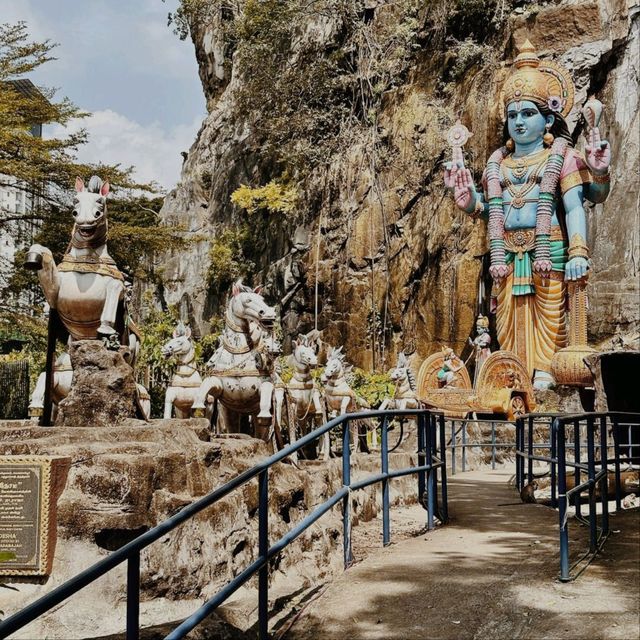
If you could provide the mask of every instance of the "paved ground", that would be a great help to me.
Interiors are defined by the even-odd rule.
[[[516,492],[507,485],[511,474],[502,470],[461,473],[450,479],[450,524],[435,531],[400,541],[358,563],[329,586],[322,596],[307,606],[286,634],[286,640],[372,640],[401,640],[446,638],[465,639],[613,639],[634,640],[640,637],[640,539],[638,511],[621,513],[611,518],[613,534],[599,558],[575,582],[563,584],[555,580],[558,570],[557,512],[541,505],[505,504],[518,502]],[[577,556],[587,548],[585,528],[570,520],[572,556]]]

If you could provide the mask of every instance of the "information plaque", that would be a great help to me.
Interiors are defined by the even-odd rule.
[[[0,558],[0,576],[41,576],[50,574],[56,545],[56,509],[58,497],[63,490],[70,464],[70,458],[47,456],[0,456]]]

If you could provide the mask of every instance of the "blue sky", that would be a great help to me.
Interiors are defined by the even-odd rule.
[[[83,126],[89,130],[90,142],[78,153],[81,160],[136,165],[139,180],[155,180],[167,188],[172,188],[178,180],[182,160],[180,152],[189,148],[206,113],[205,102],[198,75],[193,46],[190,40],[180,41],[167,24],[167,13],[176,9],[178,0],[0,0],[0,22],[26,21],[33,39],[49,39],[60,44],[53,52],[58,59],[48,63],[30,76],[36,84],[59,88],[58,96],[67,96],[78,106],[93,113],[92,118],[72,124],[71,128]],[[60,128],[48,127],[47,135],[57,135]]]

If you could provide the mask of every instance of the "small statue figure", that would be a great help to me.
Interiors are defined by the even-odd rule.
[[[442,354],[444,359],[441,369],[437,372],[437,377],[440,388],[455,388],[458,376],[458,372],[464,367],[464,364],[460,358],[454,354],[454,350],[448,347],[443,347]]]
[[[470,215],[488,219],[491,262],[490,273],[494,281],[492,294],[497,303],[497,337],[501,349],[511,351],[524,363],[537,388],[547,388],[554,383],[551,364],[555,353],[567,345],[566,308],[567,283],[585,283],[590,265],[584,205],[585,198],[595,203],[603,202],[608,196],[611,153],[608,142],[601,139],[598,122],[603,106],[592,98],[584,108],[589,128],[585,159],[572,146],[572,140],[565,119],[573,107],[574,87],[567,71],[551,62],[540,60],[530,42],[526,40],[515,61],[515,68],[503,87],[502,96],[506,114],[504,133],[505,144],[491,155],[484,173],[482,190],[475,189],[471,172],[464,166],[462,147],[468,136],[466,128],[458,124],[457,136],[449,137],[453,150],[453,161],[445,168],[445,185],[453,190],[456,205]]]
[[[474,349],[475,362],[474,383],[474,388],[480,372],[484,363],[491,353],[490,344],[491,346],[491,339],[489,331],[489,319],[483,315],[479,315],[476,322],[476,336],[472,341],[469,337],[469,343]]]

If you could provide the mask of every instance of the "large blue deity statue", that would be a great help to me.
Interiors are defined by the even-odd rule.
[[[461,147],[468,135],[466,128],[460,125],[452,130],[453,160],[445,168],[445,184],[453,190],[456,204],[469,215],[488,219],[491,264],[490,273],[494,282],[492,294],[496,301],[497,337],[501,349],[514,352],[525,365],[537,388],[547,388],[554,382],[551,363],[555,353],[567,345],[566,312],[567,284],[585,283],[588,274],[589,260],[584,201],[603,202],[609,193],[609,168],[611,155],[608,143],[600,138],[598,123],[602,106],[595,100],[589,102],[584,112],[590,126],[585,159],[574,149],[565,119],[573,107],[574,87],[568,73],[559,66],[539,59],[528,40],[520,50],[512,72],[503,88],[502,97],[505,110],[504,145],[491,155],[483,175],[482,189],[476,189],[470,171],[464,165]]]

